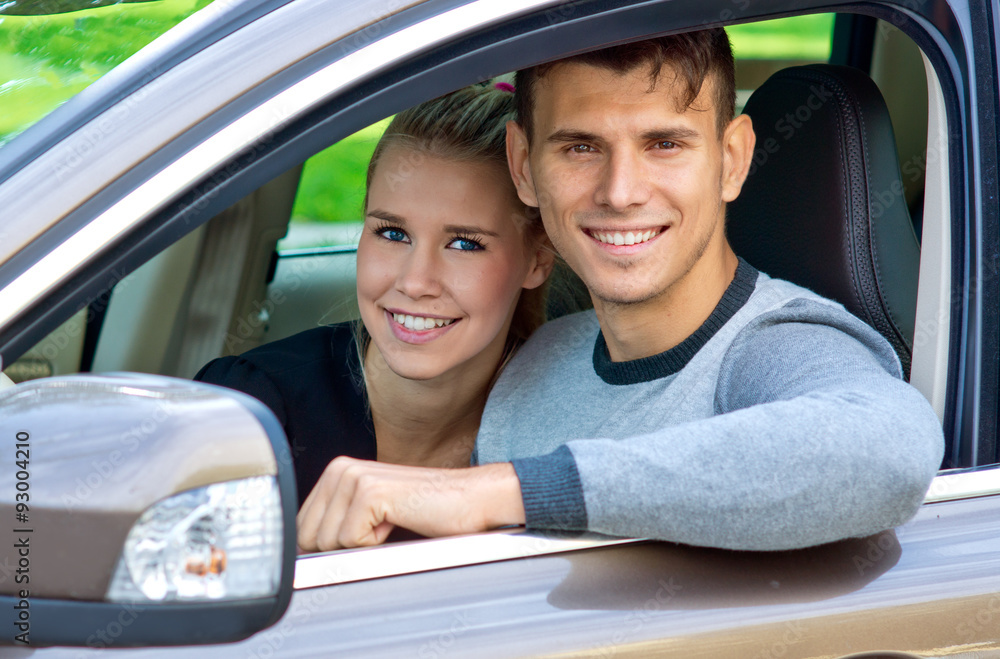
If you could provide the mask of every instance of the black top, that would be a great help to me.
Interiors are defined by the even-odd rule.
[[[339,455],[371,460],[376,460],[376,441],[370,413],[366,400],[351,322],[309,330],[256,348],[241,355],[224,357],[210,361],[193,379],[238,390],[259,399],[274,412],[286,432],[293,457],[300,505],[311,491],[329,462]]]
[[[604,382],[614,385],[630,385],[656,380],[679,372],[694,356],[732,317],[747,301],[755,288],[759,271],[740,257],[734,278],[709,317],[697,330],[676,346],[664,352],[647,357],[623,362],[612,362],[603,333],[599,331],[595,344],[593,355],[594,370]]]

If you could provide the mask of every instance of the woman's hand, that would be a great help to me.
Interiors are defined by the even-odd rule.
[[[299,548],[306,552],[375,545],[383,542],[396,525],[429,537],[478,532],[506,525],[524,524],[525,518],[518,479],[510,462],[458,469],[441,469],[413,467],[338,457],[330,463],[302,506],[297,517]]]

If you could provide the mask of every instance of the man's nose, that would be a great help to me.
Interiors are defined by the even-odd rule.
[[[638,154],[627,152],[617,152],[611,154],[601,172],[601,180],[596,191],[596,202],[618,212],[625,212],[630,206],[642,205],[649,201],[650,194],[645,169]]]
[[[401,264],[396,279],[396,289],[411,299],[430,296],[435,297],[441,294],[441,269],[442,265],[439,255],[430,246],[413,248]]]

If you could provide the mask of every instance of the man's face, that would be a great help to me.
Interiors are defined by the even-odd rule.
[[[724,202],[735,199],[747,171],[729,145],[732,123],[719,138],[711,76],[690,108],[679,108],[678,98],[686,91],[679,80],[675,86],[673,70],[665,65],[652,92],[648,66],[621,74],[573,61],[553,66],[536,84],[533,136],[526,164],[520,163],[522,181],[518,182],[518,140],[527,149],[520,127],[509,125],[511,166],[523,201],[540,208],[545,227],[555,247],[590,290],[596,301],[624,305],[645,302],[684,288],[683,283],[698,276],[698,263],[725,259]]]

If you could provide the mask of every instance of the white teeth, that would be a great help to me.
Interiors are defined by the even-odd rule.
[[[636,232],[629,231],[624,234],[620,232],[593,232],[590,234],[601,242],[606,244],[623,245],[630,245],[639,244],[647,241],[658,234],[660,230],[647,230],[643,232],[636,231]]]
[[[393,313],[393,318],[395,322],[402,325],[408,329],[418,331],[440,327],[451,324],[455,319],[431,318]]]

